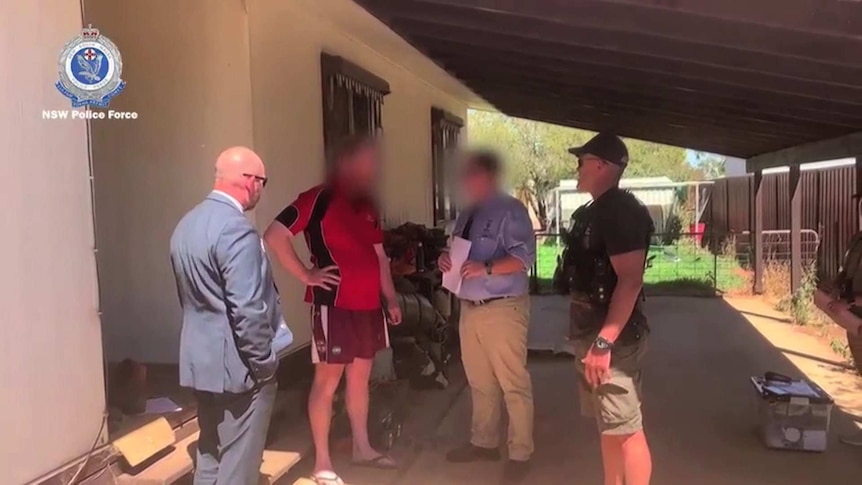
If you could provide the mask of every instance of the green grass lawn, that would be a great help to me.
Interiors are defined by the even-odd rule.
[[[652,246],[649,255],[653,258],[650,266],[645,273],[645,287],[648,292],[687,292],[691,290],[698,292],[710,292],[715,288],[723,292],[741,288],[747,283],[735,258],[720,255],[716,257],[707,250],[699,247],[692,240],[683,239],[670,246]],[[557,264],[557,257],[563,250],[556,237],[548,237],[539,241],[537,249],[537,268],[540,290],[548,289]]]

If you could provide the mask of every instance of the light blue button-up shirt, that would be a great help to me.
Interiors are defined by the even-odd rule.
[[[468,260],[484,263],[510,255],[522,261],[525,269],[521,272],[503,275],[485,275],[463,280],[458,296],[463,299],[477,301],[490,298],[526,295],[529,290],[528,270],[532,267],[536,256],[536,240],[533,232],[532,223],[526,208],[518,199],[506,194],[499,194],[475,207],[466,209],[459,214],[454,227],[453,234],[461,237],[465,226],[472,213],[473,219],[468,240],[472,243]]]

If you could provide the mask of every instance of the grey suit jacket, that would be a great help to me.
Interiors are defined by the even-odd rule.
[[[254,227],[230,199],[214,192],[181,219],[171,237],[171,259],[183,314],[179,360],[180,384],[200,391],[242,393],[273,377],[278,367],[277,353],[272,347],[277,328],[284,323],[278,293],[273,280],[272,271],[260,238]]]

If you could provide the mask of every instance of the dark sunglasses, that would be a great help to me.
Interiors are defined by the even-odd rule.
[[[579,157],[577,160],[577,168],[581,168],[586,160],[596,160],[600,162],[602,165],[610,164],[607,161],[597,157],[592,156],[588,156],[586,157]]]
[[[262,183],[262,187],[266,187],[268,180],[268,178],[251,174],[244,173],[243,176],[251,178],[253,178],[257,181]]]

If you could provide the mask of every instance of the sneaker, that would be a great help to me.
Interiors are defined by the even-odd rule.
[[[508,460],[504,468],[502,484],[507,485],[514,485],[521,484],[525,479],[530,467],[530,461],[524,461]]]
[[[464,463],[480,461],[499,461],[501,457],[499,449],[495,448],[485,448],[476,446],[469,443],[447,453],[446,457],[447,461],[454,463]]]
[[[854,433],[838,437],[840,438],[838,439],[843,443],[850,446],[858,447],[862,447],[862,430],[858,430]]]

